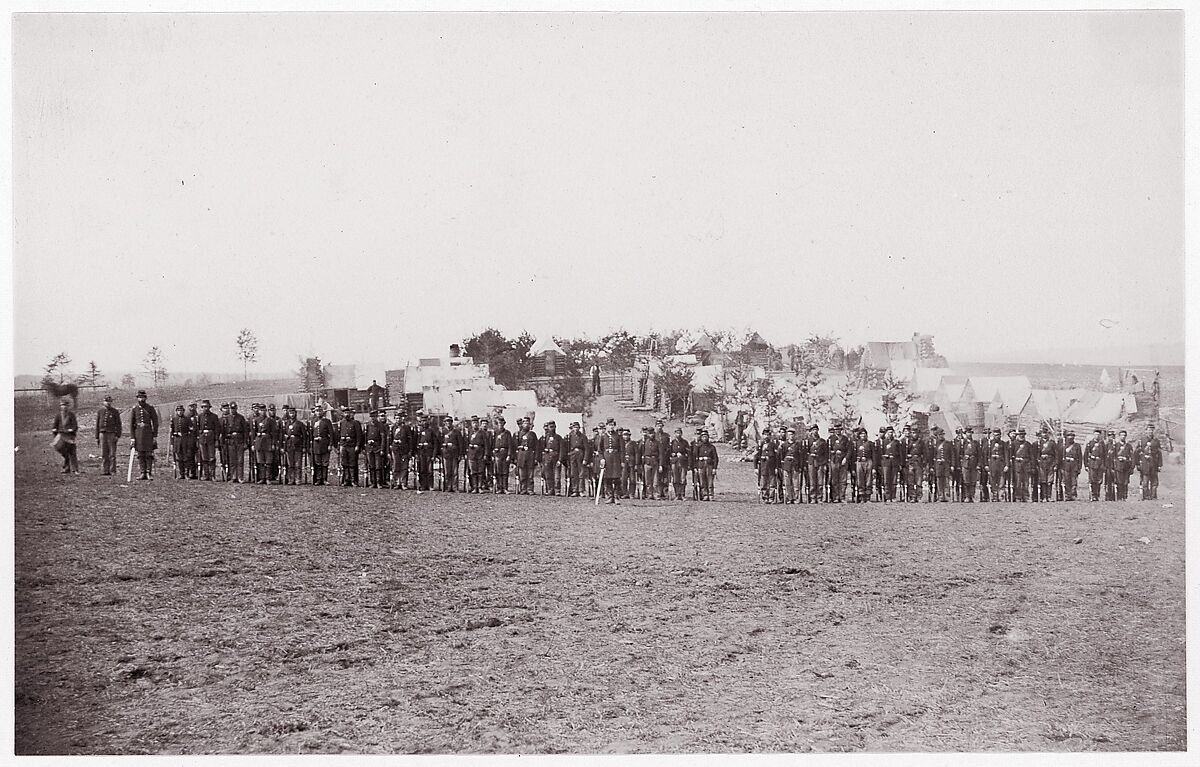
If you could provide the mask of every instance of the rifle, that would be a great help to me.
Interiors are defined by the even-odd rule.
[[[127,475],[127,482],[131,482],[132,480],[133,465],[134,461],[135,449],[134,445],[131,444],[129,456]]]
[[[176,437],[173,433],[169,441],[169,453],[172,470],[172,478],[177,479],[182,468],[177,465],[175,454]]]

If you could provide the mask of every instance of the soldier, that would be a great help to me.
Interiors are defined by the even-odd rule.
[[[444,420],[444,428],[441,438],[441,445],[440,454],[442,462],[443,478],[443,485],[442,490],[446,492],[455,492],[458,478],[458,464],[459,460],[465,452],[465,439],[451,417],[447,416]]]
[[[829,454],[829,472],[828,476],[829,492],[829,499],[831,503],[844,503],[844,495],[847,469],[849,464],[851,447],[848,437],[844,434],[840,423],[834,423],[833,432],[828,442]]]
[[[267,461],[264,468],[264,474],[271,484],[280,484],[279,471],[281,452],[281,437],[282,427],[281,420],[277,415],[275,403],[269,403],[264,406],[266,418],[270,420],[272,431],[270,445],[270,450],[267,454]]]
[[[337,440],[333,422],[325,416],[325,412],[322,406],[318,405],[312,408],[312,419],[309,424],[306,433],[313,473],[313,484],[323,486],[328,484],[328,472],[331,453]]]
[[[170,446],[172,460],[175,466],[175,479],[184,480],[189,479],[188,462],[185,440],[190,440],[193,423],[186,414],[183,405],[176,405],[175,414],[170,421]]]
[[[1116,486],[1116,501],[1128,501],[1128,484],[1136,463],[1136,452],[1132,444],[1127,441],[1127,433],[1124,429],[1118,433],[1118,439],[1114,450],[1115,459],[1112,464]]]
[[[674,433],[674,437],[669,446],[671,458],[672,482],[675,494],[675,500],[684,500],[685,496],[686,479],[691,457],[691,446],[684,437],[681,428],[677,428]]]
[[[554,496],[558,495],[559,481],[559,466],[565,460],[566,452],[566,444],[562,436],[557,434],[555,421],[551,420],[544,424],[545,433],[540,445],[541,453],[543,493]]]
[[[761,501],[765,503],[771,502],[776,489],[775,485],[779,459],[778,447],[772,437],[771,428],[765,427],[755,453],[754,466],[757,473]],[[682,431],[677,429],[677,433],[682,439]],[[674,454],[674,445],[672,450]]]
[[[153,471],[154,453],[157,447],[157,438],[159,430],[159,419],[157,410],[147,404],[147,396],[145,390],[139,390],[136,396],[137,402],[131,411],[130,431],[131,435],[131,446],[137,451],[140,471],[138,480],[148,480],[152,478]]]
[[[600,457],[601,480],[604,484],[609,504],[619,504],[621,474],[623,462],[623,442],[612,419],[608,420],[606,433],[601,435],[597,445],[597,453]]]
[[[1063,488],[1064,500],[1073,501],[1077,500],[1077,488],[1078,478],[1084,463],[1083,451],[1080,445],[1075,442],[1075,434],[1072,430],[1064,434],[1064,442],[1060,458],[1060,469]]]
[[[64,398],[59,404],[59,412],[55,418],[52,429],[52,433],[55,438],[55,449],[62,455],[64,463],[62,473],[67,474],[73,473],[80,474],[78,466],[76,438],[78,431],[78,420],[76,414],[72,412],[68,401]]]
[[[274,461],[277,441],[277,425],[275,419],[267,414],[263,405],[259,404],[254,407],[256,416],[251,419],[253,434],[254,472],[254,482],[258,484],[272,484],[276,482],[271,479],[271,467]]]
[[[795,428],[788,428],[786,432],[787,439],[782,448],[781,461],[784,483],[784,503],[795,504],[798,496],[798,489],[802,483],[798,478],[802,469],[802,445]]]
[[[693,452],[693,462],[694,470],[698,475],[700,501],[711,501],[713,497],[713,483],[717,470],[719,461],[716,448],[709,440],[709,435],[707,430],[701,431]]]
[[[944,432],[938,425],[932,429],[934,436],[930,451],[931,466],[933,470],[934,484],[932,495],[936,501],[945,502],[949,500],[948,492],[950,488],[951,478],[951,472],[955,458],[955,452],[953,442],[945,438]]]
[[[226,422],[222,423],[221,430],[222,445],[226,452],[227,461],[226,480],[235,483],[245,483],[245,477],[243,456],[249,444],[251,432],[249,424],[246,418],[238,412],[236,402],[230,402],[227,407],[230,413]]]
[[[1031,480],[1036,474],[1035,447],[1025,440],[1026,431],[1022,428],[1017,431],[1015,444],[1009,446],[1013,461],[1013,501],[1028,502]]]
[[[958,464],[961,472],[963,500],[969,503],[974,502],[975,491],[979,481],[979,474],[981,467],[985,465],[985,457],[983,448],[979,442],[974,439],[973,430],[969,427],[965,429],[961,452],[958,457]]]
[[[354,418],[354,413],[349,406],[343,405],[341,409],[342,419],[335,427],[335,438],[338,446],[340,467],[342,472],[341,486],[347,487],[351,486],[355,487],[359,486],[358,467],[358,458],[364,444],[364,432],[361,423]]]
[[[120,414],[118,410],[112,406],[113,399],[110,395],[106,395],[103,400],[104,404],[97,413],[95,432],[97,444],[101,446],[103,476],[111,476],[117,472],[117,458],[116,453],[117,443],[122,433],[122,427]]]
[[[627,428],[619,430],[622,440],[623,447],[622,466],[622,478],[621,487],[623,500],[636,496],[637,486],[637,478],[639,473],[641,457],[639,444],[633,440],[631,430]]]
[[[809,427],[810,437],[807,469],[808,473],[808,503],[821,503],[824,499],[824,491],[828,484],[829,458],[829,449],[827,440],[820,436],[819,426],[815,424]]]
[[[468,473],[468,489],[470,493],[482,493],[485,485],[489,438],[486,430],[475,416],[472,420],[472,430],[467,440],[466,449],[466,462]]]
[[[288,406],[285,411],[285,416],[282,429],[281,446],[283,453],[283,463],[285,467],[284,484],[298,485],[303,472],[303,459],[309,442],[307,424],[298,419],[296,410]]]
[[[1105,490],[1105,499],[1109,501],[1113,501],[1117,499],[1116,490],[1116,470],[1115,465],[1117,445],[1116,440],[1116,432],[1113,430],[1109,430],[1106,435],[1105,448],[1105,476],[1104,480]]]
[[[409,418],[398,410],[396,423],[389,430],[388,442],[391,458],[391,477],[390,488],[395,489],[408,489],[409,483],[409,461],[414,452],[416,432],[409,423]]]
[[[416,448],[418,479],[418,494],[433,489],[434,460],[440,451],[441,441],[441,432],[433,422],[422,412],[418,411],[418,425],[416,437]]]
[[[987,461],[988,479],[990,490],[990,501],[1001,501],[1001,487],[1007,478],[1009,461],[1008,447],[1002,438],[1002,432],[998,427],[992,430],[992,436],[987,446],[985,460]]]
[[[1051,439],[1051,435],[1048,429],[1043,428],[1037,448],[1037,479],[1039,486],[1039,498],[1043,503],[1053,500],[1053,487],[1059,468],[1059,456],[1058,445]]]
[[[643,439],[640,449],[642,460],[643,498],[654,499],[658,493],[659,485],[659,477],[661,465],[661,453],[657,434],[662,430],[653,431],[645,429],[643,435]]]
[[[493,468],[493,476],[496,483],[494,492],[507,495],[510,471],[510,462],[515,452],[516,444],[515,436],[505,427],[505,420],[502,416],[497,418],[497,429],[493,437],[491,449],[491,457]]]
[[[365,448],[368,474],[366,483],[368,487],[378,489],[382,486],[386,487],[386,480],[384,473],[387,450],[388,427],[380,421],[380,410],[372,410],[369,415],[370,419],[364,428],[363,441]]]
[[[658,463],[657,474],[658,480],[657,491],[659,500],[668,500],[668,486],[671,474],[671,452],[670,448],[671,436],[665,430],[663,420],[657,419],[655,423],[655,443],[658,450]]]
[[[922,494],[922,487],[925,475],[925,464],[927,459],[928,447],[913,426],[909,425],[906,428],[906,436],[903,442],[905,493],[905,500],[911,503],[920,502]]]
[[[187,414],[192,424],[191,435],[186,448],[188,459],[186,465],[189,475],[191,479],[199,479],[199,464],[197,438],[198,434],[196,427],[199,417],[198,406],[198,402],[193,402],[188,405]]]
[[[527,419],[523,417],[518,419],[517,424],[518,429],[513,438],[513,462],[518,482],[517,494],[525,494],[532,491],[532,475],[533,467],[536,462],[537,440]],[[527,485],[531,489],[527,492]]]
[[[579,422],[571,422],[565,446],[566,451],[567,491],[567,497],[580,497],[583,477],[583,469],[588,457],[588,448],[589,440],[583,435]]]
[[[865,503],[871,501],[871,494],[875,473],[875,445],[869,438],[866,428],[859,427],[856,431],[856,440],[851,449],[854,469],[854,503]]]
[[[604,435],[599,426],[592,428],[592,433],[589,439],[589,445],[588,454],[590,458],[588,467],[591,481],[595,483],[588,487],[589,497],[598,496],[605,490],[601,471],[602,455],[599,450]]]
[[[1138,466],[1142,490],[1142,500],[1157,500],[1157,492],[1160,470],[1163,463],[1161,443],[1155,434],[1155,424],[1147,424],[1146,433],[1137,448],[1138,458]]]
[[[878,460],[881,486],[880,491],[880,500],[886,503],[894,502],[895,498],[898,473],[903,464],[904,457],[900,440],[896,439],[894,427],[889,426],[885,430],[882,444],[877,455]]]
[[[211,412],[211,402],[206,399],[200,402],[200,412],[195,421],[194,426],[201,479],[208,481],[214,481],[215,477],[216,455],[218,441],[221,431],[221,423],[217,416]]]
[[[1101,488],[1104,481],[1107,463],[1106,448],[1102,429],[1095,429],[1093,437],[1084,448],[1084,462],[1088,472],[1088,478],[1090,489],[1090,501],[1099,501],[1101,496]]]

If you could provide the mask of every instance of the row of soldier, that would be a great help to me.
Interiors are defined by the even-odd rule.
[[[999,428],[977,440],[974,430],[959,428],[952,440],[936,425],[927,437],[909,424],[898,438],[894,427],[881,427],[877,439],[871,440],[866,429],[858,426],[847,433],[835,422],[828,439],[821,437],[818,426],[809,426],[807,436],[799,436],[796,428],[787,428],[774,437],[767,428],[753,456],[762,502],[795,503],[893,501],[974,501],[978,490],[980,501],[1025,501],[1077,500],[1080,472],[1087,469],[1091,500],[1127,500],[1129,482],[1135,468],[1140,474],[1142,500],[1157,499],[1158,476],[1162,465],[1162,446],[1151,423],[1136,445],[1129,442],[1127,431],[1097,430],[1086,446],[1077,445],[1073,431],[1066,431],[1056,440],[1047,428],[1040,431],[1035,441],[1027,441],[1025,428],[1010,430],[1006,441]]]
[[[384,411],[372,411],[368,423],[358,421],[349,407],[342,406],[339,420],[330,420],[321,406],[313,407],[309,420],[301,420],[296,409],[284,405],[280,417],[274,404],[253,403],[249,419],[239,413],[236,402],[223,403],[218,417],[207,399],[186,408],[177,406],[169,424],[171,462],[175,478],[215,480],[219,464],[221,481],[296,485],[311,477],[312,484],[327,485],[332,463],[343,485],[401,489],[509,493],[510,477],[515,473],[517,494],[533,494],[539,477],[543,494],[606,497],[612,502],[629,497],[668,499],[668,489],[682,501],[690,474],[694,497],[710,501],[719,458],[703,429],[691,444],[677,428],[673,439],[666,434],[661,420],[636,441],[629,429],[619,430],[612,419],[587,438],[578,423],[572,423],[567,435],[559,435],[554,421],[547,422],[538,436],[530,419],[520,418],[516,434],[506,429],[504,417],[438,420],[422,414],[389,422]],[[145,391],[138,391],[138,403],[130,413],[131,447],[139,459],[139,479],[151,479],[159,429],[157,411],[146,403]],[[115,444],[122,431],[120,417],[108,396],[96,419],[97,443],[103,442],[105,474],[115,473]]]

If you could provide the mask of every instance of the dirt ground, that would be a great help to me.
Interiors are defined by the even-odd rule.
[[[252,487],[173,481],[133,482],[99,476],[98,461],[83,459],[84,477],[62,477],[41,433],[19,437],[15,479],[15,735],[18,754],[185,753],[672,752],[988,750],[1043,751],[1177,750],[1185,748],[1184,505],[1182,467],[1168,467],[1158,502],[957,505],[764,506],[756,502],[747,464],[722,464],[718,503],[628,502],[597,507],[585,500],[399,493],[341,488]]]

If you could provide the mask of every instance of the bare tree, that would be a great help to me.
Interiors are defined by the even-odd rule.
[[[238,349],[237,356],[243,362],[244,370],[244,380],[248,379],[248,364],[257,362],[258,341],[254,332],[247,328],[242,328],[236,339],[236,344]]]
[[[166,355],[158,346],[153,346],[148,352],[144,360],[144,371],[151,375],[153,381],[153,385],[157,388],[160,384],[166,380],[168,374],[165,367]]]
[[[99,385],[102,374],[95,361],[89,361],[87,370],[77,378],[77,383],[90,385],[94,387]]]
[[[69,373],[66,366],[71,363],[71,359],[66,352],[60,352],[52,358],[50,362],[44,367],[45,373],[42,380],[43,383],[53,383],[57,375],[57,383],[62,384]]]

